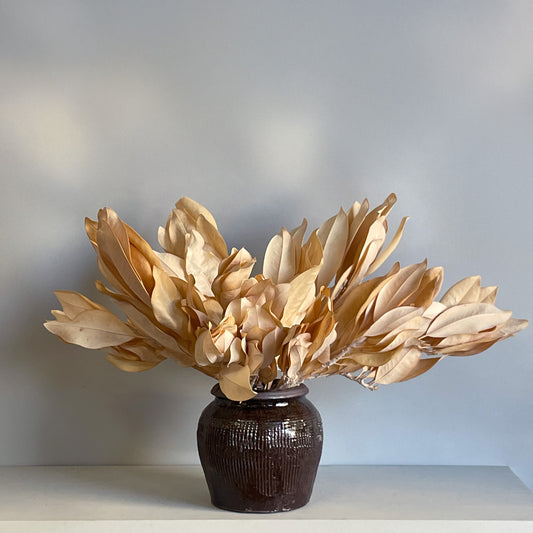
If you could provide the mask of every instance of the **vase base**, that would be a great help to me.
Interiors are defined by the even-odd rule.
[[[223,510],[237,513],[246,514],[269,514],[289,512],[300,508],[305,506],[308,502],[288,507],[283,506],[271,508],[262,508],[260,509],[247,507],[241,508],[234,508],[234,507],[216,503],[217,502],[212,501],[212,504],[216,507]]]

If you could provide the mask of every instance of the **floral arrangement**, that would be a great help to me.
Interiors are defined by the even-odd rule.
[[[222,391],[230,400],[245,401],[263,389],[293,387],[308,379],[339,374],[373,390],[379,385],[408,380],[426,372],[447,355],[473,355],[527,327],[527,321],[515,319],[494,305],[498,287],[481,287],[479,276],[468,277],[452,286],[439,301],[435,300],[443,280],[442,267],[428,268],[426,261],[401,268],[397,262],[384,274],[370,277],[388,258],[400,240],[407,217],[403,219],[391,241],[385,245],[388,226],[386,218],[397,198],[392,194],[380,205],[371,211],[367,200],[337,213],[312,232],[304,243],[307,221],[291,231],[284,228],[267,244],[262,273],[251,277],[255,260],[245,248],[228,250],[211,212],[190,198],[180,198],[157,237],[165,252],[157,252],[110,208],[100,209],[97,221],[86,219],[86,232],[96,252],[99,269],[112,288],[97,280],[97,289],[118,304],[127,320],[76,292],[59,290],[55,293],[64,310],[52,310],[55,320],[44,323],[46,328],[66,342],[92,349],[107,349],[107,360],[122,370],[132,372],[148,370],[167,359],[198,370],[218,380]]]

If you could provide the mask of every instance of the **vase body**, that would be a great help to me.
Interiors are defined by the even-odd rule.
[[[319,413],[310,401],[304,398],[309,389],[304,385],[285,390],[260,392],[253,399],[243,402],[228,401],[217,384],[211,391],[215,398],[204,410],[199,420],[197,435],[198,450],[213,505],[220,508],[240,512],[266,513],[292,510],[305,505],[310,498],[322,450],[323,432]]]

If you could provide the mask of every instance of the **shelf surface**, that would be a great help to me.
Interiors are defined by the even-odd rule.
[[[533,529],[533,493],[506,467],[455,466],[320,466],[311,501],[307,506],[290,512],[264,515],[231,513],[212,507],[200,466],[16,466],[0,468],[0,530],[18,531],[16,524],[41,525],[37,530],[44,531],[42,523],[79,524],[87,521],[89,530],[78,527],[77,531],[94,531],[99,522],[107,522],[106,531],[120,531],[110,527],[108,521],[129,523],[128,531],[138,531],[131,524],[142,520],[145,525],[158,521],[172,524],[207,520],[224,521],[234,531],[239,530],[230,524],[252,520],[256,523],[279,520],[296,525],[298,521],[334,521],[390,523],[401,520],[406,526],[411,521],[498,523],[512,522]],[[73,530],[56,527],[53,531]]]

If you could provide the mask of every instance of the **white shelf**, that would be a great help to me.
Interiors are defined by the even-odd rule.
[[[134,533],[148,531],[188,533],[211,531],[218,533],[244,531],[258,533],[275,531],[308,532],[332,531],[332,523],[336,533],[346,531],[387,532],[432,532],[449,531],[452,523],[454,533],[477,531],[490,532],[533,532],[533,495],[507,467],[393,466],[320,466],[311,501],[307,506],[291,512],[265,515],[235,513],[219,510],[211,506],[201,467],[195,466],[102,466],[23,467],[0,467],[0,531],[49,533],[106,531]]]

